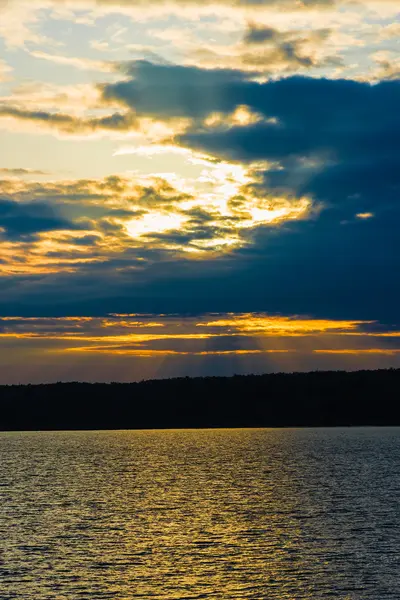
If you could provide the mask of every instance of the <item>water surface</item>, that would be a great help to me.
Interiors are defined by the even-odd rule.
[[[0,599],[48,600],[126,600],[135,598],[168,600],[223,599],[291,600],[337,598],[349,600],[398,600],[400,585],[400,429],[286,429],[278,430],[230,430],[0,433]]]

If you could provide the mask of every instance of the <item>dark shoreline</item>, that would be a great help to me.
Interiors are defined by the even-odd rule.
[[[400,369],[349,372],[339,371],[223,377],[185,378],[146,381],[135,383],[67,383],[0,386],[0,431],[60,431],[182,429],[243,428],[400,426]]]

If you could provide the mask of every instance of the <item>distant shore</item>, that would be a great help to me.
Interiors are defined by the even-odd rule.
[[[70,383],[0,386],[0,431],[59,430],[209,428],[253,427],[386,426],[400,425],[400,369],[385,370],[348,372],[338,371],[222,377],[188,378],[146,381],[135,383]]]

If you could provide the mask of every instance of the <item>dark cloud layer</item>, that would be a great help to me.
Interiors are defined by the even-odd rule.
[[[344,80],[324,80],[297,77],[253,87],[248,103],[251,108],[276,119],[275,122],[230,128],[222,131],[204,131],[189,133],[180,139],[183,144],[226,158],[245,162],[268,160],[279,166],[265,170],[263,183],[258,186],[258,194],[264,194],[280,190],[295,195],[310,194],[317,201],[344,206],[342,218],[352,218],[358,212],[398,211],[400,182],[400,120],[398,108],[400,104],[400,83],[396,81],[373,85]]]
[[[245,104],[239,101],[239,96],[244,96],[248,87],[252,88],[254,84],[247,82],[248,74],[238,71],[225,69],[211,70],[205,70],[195,67],[188,67],[177,65],[156,64],[143,60],[123,63],[120,69],[131,78],[116,83],[104,85],[102,89],[104,100],[113,102],[118,101],[133,109],[140,115],[159,117],[184,117],[199,118],[204,117],[216,110],[229,111],[236,103]]]
[[[72,230],[77,229],[77,225],[63,218],[54,207],[45,203],[21,203],[6,199],[0,198],[0,240],[3,238],[13,240],[26,240],[36,236],[38,233],[57,230]]]
[[[383,82],[376,85],[349,80],[334,80],[303,77],[292,77],[258,84],[249,74],[241,71],[224,69],[210,70],[173,65],[155,64],[145,61],[136,61],[120,66],[129,78],[116,83],[104,85],[102,90],[105,101],[119,101],[142,116],[202,118],[214,112],[232,112],[239,106],[245,105],[266,117],[278,119],[279,128],[270,126],[258,135],[266,142],[270,139],[271,153],[276,154],[282,146],[283,156],[297,151],[306,151],[330,146],[333,139],[347,143],[352,135],[354,142],[375,143],[377,134],[391,132],[394,124],[399,127],[398,107],[400,92],[399,81]],[[242,158],[257,158],[261,151],[255,145],[252,153]],[[379,140],[395,143],[397,130],[394,130],[391,137]],[[210,138],[218,140],[217,132],[210,130]],[[233,129],[230,133],[233,142],[237,132]],[[327,137],[325,144],[316,135]],[[240,128],[242,136],[247,132]],[[254,131],[249,133],[254,139]],[[292,147],[297,141],[298,147]]]

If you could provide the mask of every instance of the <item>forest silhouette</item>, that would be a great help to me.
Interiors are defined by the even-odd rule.
[[[374,371],[288,373],[224,377],[182,378],[163,380],[152,380],[134,383],[67,383],[0,386],[0,430],[69,430],[92,429],[128,429],[248,427],[365,426],[400,425],[400,369]]]

